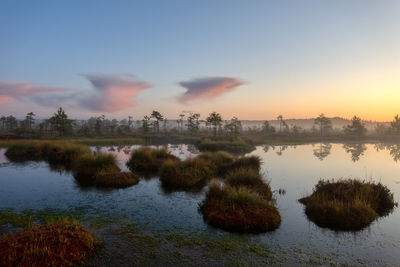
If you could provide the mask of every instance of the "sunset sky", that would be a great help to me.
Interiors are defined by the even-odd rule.
[[[168,118],[174,119],[184,110],[198,112],[204,117],[213,110],[219,112],[226,118],[236,116],[242,119],[275,119],[280,113],[286,118],[312,118],[323,112],[329,117],[338,116],[349,118],[356,114],[364,119],[387,121],[400,111],[400,0],[289,1],[214,1],[97,1],[12,1],[2,0],[0,6],[0,115],[23,116],[32,110],[40,117],[48,117],[61,105],[72,118],[86,118],[103,114],[109,117],[123,118],[129,115],[139,119],[157,109]]]

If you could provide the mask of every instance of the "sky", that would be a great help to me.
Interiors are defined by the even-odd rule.
[[[121,119],[130,116],[139,119],[156,109],[169,119],[175,119],[183,111],[199,112],[203,118],[213,111],[220,112],[225,120],[235,116],[240,119],[269,120],[281,115],[285,118],[313,118],[322,113],[329,117],[338,116],[348,118],[357,115],[366,120],[390,121],[400,110],[400,0],[351,0],[321,1],[317,0],[269,1],[220,0],[116,1],[87,0],[83,1],[15,1],[1,0],[0,5],[0,116],[12,114],[20,118],[32,110],[38,117],[50,117],[60,105],[71,118],[86,118],[103,114],[108,117]]]

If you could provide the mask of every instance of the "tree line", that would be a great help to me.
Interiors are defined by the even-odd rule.
[[[5,135],[30,136],[104,136],[108,135],[119,136],[134,134],[156,134],[207,135],[214,138],[225,137],[233,139],[237,139],[246,134],[253,135],[259,135],[267,137],[274,136],[316,136],[325,137],[339,135],[354,137],[364,137],[368,131],[360,117],[355,116],[351,119],[350,123],[338,131],[332,127],[332,121],[323,114],[321,114],[314,119],[314,126],[310,129],[304,129],[296,125],[289,125],[281,114],[277,118],[278,126],[274,128],[269,121],[264,121],[262,125],[243,129],[242,123],[236,116],[228,120],[224,120],[220,113],[214,112],[210,113],[205,119],[201,119],[201,115],[198,113],[188,112],[179,114],[179,119],[170,121],[162,115],[159,111],[153,110],[150,114],[143,116],[143,118],[134,120],[133,116],[129,116],[121,120],[113,119],[109,119],[104,115],[96,117],[92,117],[86,120],[71,120],[61,106],[50,118],[36,122],[36,115],[32,112],[27,113],[24,119],[19,120],[12,116],[0,116],[1,134]],[[396,115],[390,125],[377,124],[375,131],[379,135],[400,135],[400,117]]]

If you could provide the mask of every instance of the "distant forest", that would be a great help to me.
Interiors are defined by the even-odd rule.
[[[204,117],[197,113],[186,112],[178,115],[179,119],[169,120],[158,111],[154,111],[140,119],[132,116],[119,120],[114,118],[108,118],[104,115],[83,120],[72,120],[63,109],[59,108],[49,119],[37,119],[34,112],[30,112],[22,119],[18,119],[11,115],[0,116],[0,137],[5,138],[38,138],[50,136],[64,136],[87,137],[149,135],[177,135],[208,136],[214,138],[225,138],[236,139],[242,136],[283,137],[351,137],[355,138],[376,137],[393,137],[400,136],[400,119],[397,114],[391,122],[379,122],[365,121],[356,116],[349,120],[337,117],[329,118],[322,114],[315,118],[309,119],[286,119],[280,115],[276,120],[264,121],[241,120],[235,117],[229,119],[223,118],[218,112],[213,112]]]

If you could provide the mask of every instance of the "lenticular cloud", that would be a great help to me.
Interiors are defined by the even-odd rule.
[[[179,97],[179,101],[183,103],[187,103],[199,99],[205,99],[214,98],[222,95],[226,93],[234,90],[238,87],[244,84],[244,82],[238,79],[229,77],[205,77],[203,78],[199,78],[184,82],[178,83],[183,87],[187,89],[187,90],[183,95]]]
[[[4,104],[20,99],[34,95],[44,95],[49,93],[62,92],[68,89],[58,88],[50,88],[38,85],[31,83],[25,83],[12,81],[0,80],[0,105]]]
[[[93,84],[94,93],[81,99],[80,102],[85,108],[95,111],[115,112],[123,110],[134,106],[134,97],[141,91],[149,88],[152,86],[145,82],[135,79],[134,75],[128,74],[109,74],[93,73],[83,75]]]

